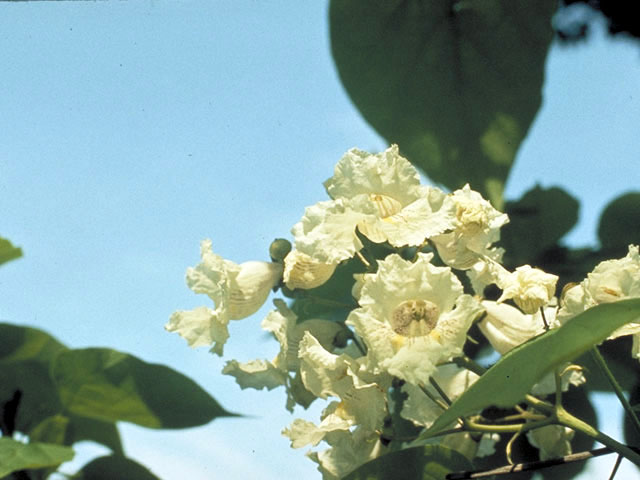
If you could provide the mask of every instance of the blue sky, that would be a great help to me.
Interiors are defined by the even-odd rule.
[[[359,116],[340,85],[330,57],[326,18],[327,2],[290,2],[235,0],[140,0],[93,2],[0,2],[0,224],[0,233],[24,249],[25,258],[3,266],[0,275],[0,319],[45,329],[72,347],[106,346],[130,352],[147,361],[169,365],[195,379],[229,409],[253,416],[245,419],[226,419],[185,431],[154,431],[122,425],[126,451],[164,478],[283,479],[320,478],[302,450],[292,450],[280,432],[294,418],[284,411],[284,392],[241,391],[232,379],[219,373],[226,359],[272,358],[277,349],[258,329],[263,312],[233,325],[224,360],[186,347],[184,341],[162,329],[172,311],[207,304],[184,285],[184,270],[198,262],[199,240],[211,237],[215,252],[236,262],[265,259],[272,238],[286,237],[306,206],[326,198],[322,183],[348,148],[381,149],[386,145]],[[513,199],[536,184],[563,186],[582,201],[581,223],[567,238],[574,245],[594,244],[597,215],[609,200],[640,185],[638,158],[640,150],[640,48],[629,41],[611,41],[598,34],[589,43],[573,48],[554,46],[548,62],[544,105],[519,153],[506,192]],[[79,455],[80,461],[99,451],[88,444]],[[606,470],[614,463],[611,458],[600,460]]]

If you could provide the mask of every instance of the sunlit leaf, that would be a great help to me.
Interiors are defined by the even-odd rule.
[[[34,469],[55,466],[72,459],[75,454],[71,448],[63,446],[44,443],[33,443],[25,444],[3,436],[0,440],[0,478],[12,472],[25,469]]]
[[[108,422],[125,421],[152,428],[183,428],[205,424],[217,417],[233,415],[222,408],[216,400],[190,379],[166,366],[147,363],[128,354],[105,348],[89,348],[65,351],[58,355],[52,369],[52,376],[57,386],[62,403],[71,413]]]
[[[447,474],[454,471],[472,470],[472,465],[466,457],[455,451],[439,445],[416,447],[389,453],[366,463],[349,474],[342,480],[445,480]]]
[[[628,299],[591,308],[573,318],[560,328],[551,330],[515,348],[506,354],[446,410],[425,433],[428,436],[438,432],[462,416],[479,411],[489,406],[508,407],[517,404],[544,375],[560,364],[575,359],[590,348],[606,339],[614,330],[627,323],[640,320],[640,299]]]
[[[472,1],[429,0],[332,0],[330,6],[330,30],[332,53],[342,82],[353,102],[367,121],[389,142],[398,144],[402,153],[433,180],[454,189],[467,182],[499,206],[503,187],[518,148],[525,136],[540,106],[546,55],[553,36],[551,21],[557,1],[495,0]]]
[[[98,458],[85,465],[74,477],[74,479],[81,480],[111,480],[115,479],[122,480],[159,480],[154,474],[145,467],[134,461],[123,456],[115,455]]]
[[[22,256],[22,250],[19,248],[12,245],[10,241],[4,238],[0,237],[0,265],[7,262]]]

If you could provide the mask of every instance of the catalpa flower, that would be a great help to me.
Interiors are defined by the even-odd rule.
[[[178,311],[173,314],[165,327],[169,331],[175,331],[185,339],[191,347],[205,346],[213,344],[211,351],[222,356],[224,345],[229,336],[227,325],[229,321],[243,319],[255,313],[265,302],[271,290],[282,278],[282,264],[254,261],[245,262],[239,265],[214,254],[211,250],[211,240],[204,240],[201,244],[201,263],[194,268],[188,268],[186,276],[187,286],[197,294],[206,294],[215,303],[215,308],[200,307],[190,311]]]
[[[502,355],[532,338],[545,332],[546,328],[540,309],[532,314],[525,314],[517,308],[510,305],[491,301],[483,301],[482,305],[485,309],[486,315],[478,324],[479,328],[495,350]],[[581,371],[573,368],[566,368],[569,364],[561,366],[564,371],[561,377],[562,390],[567,391],[570,385],[578,386],[587,381]],[[546,395],[554,392],[556,388],[555,377],[553,371],[542,378],[537,384],[532,387],[531,393],[538,395]],[[554,325],[558,309],[554,298],[544,309],[545,318],[550,325]]]
[[[381,442],[379,433],[369,431],[358,426],[353,431],[347,430],[337,430],[330,432],[324,437],[325,442],[332,448],[317,452],[311,452],[307,454],[310,459],[318,464],[318,469],[321,473],[323,480],[337,480],[341,479],[363,464],[384,454],[389,450]]]
[[[466,334],[473,321],[483,310],[479,302],[469,295],[463,294],[463,287],[449,267],[436,267],[429,262],[434,255],[419,253],[414,263],[404,260],[398,254],[393,254],[378,262],[378,272],[363,276],[359,302],[361,306],[350,313],[347,322],[366,343],[368,348],[367,357],[374,372],[387,372],[415,385],[426,383],[438,364],[460,354],[466,339]]]
[[[461,189],[455,191],[445,199],[445,209],[453,208],[455,218],[453,230],[432,238],[440,256],[446,264],[458,269],[468,269],[484,257],[495,258],[501,256],[501,249],[491,248],[491,245],[500,239],[500,228],[508,222],[508,216],[498,211],[477,192],[473,191],[468,184]]]
[[[519,345],[540,334],[544,333],[545,327],[541,312],[537,310],[532,314],[524,314],[519,309],[507,304],[502,304],[492,301],[483,301],[482,304],[487,314],[477,325],[496,351],[502,355]],[[557,307],[547,307],[545,311],[545,316],[550,323],[554,321]]]
[[[326,263],[314,261],[310,256],[296,250],[292,250],[284,259],[284,281],[286,286],[292,290],[297,288],[302,289],[310,289],[315,288],[327,282],[331,277],[335,271],[337,263]]]
[[[429,398],[421,388],[406,382],[402,387],[402,391],[407,394],[401,413],[402,417],[412,421],[415,425],[427,427],[431,426],[443,411],[441,407],[433,402]],[[447,364],[439,367],[433,372],[432,377],[452,401],[456,399],[470,387],[479,377],[474,373],[453,364]],[[423,386],[430,391],[437,399],[440,395],[430,384]]]
[[[527,438],[530,444],[539,449],[539,457],[542,461],[552,458],[556,458],[568,455],[572,453],[571,441],[575,432],[569,428],[561,425],[548,425],[543,427],[534,429],[527,432]]]
[[[517,306],[521,308],[524,313],[528,314],[532,314],[536,312],[542,307],[548,304],[554,296],[558,277],[528,265],[524,265],[516,268],[515,272],[509,274],[500,279],[498,286],[502,288],[503,292],[501,296],[498,300],[498,303],[508,299],[513,299]]]
[[[363,369],[360,359],[355,359],[345,354],[337,355],[328,352],[312,334],[306,332],[300,344],[299,351],[301,377],[306,388],[316,396],[325,399],[332,397],[340,399],[337,409],[334,413],[352,425],[360,425],[372,432],[382,427],[383,419],[387,414],[386,392],[390,385],[390,378],[380,376],[373,381],[373,377]]]
[[[292,228],[296,243],[296,249],[308,255],[315,261],[331,264],[350,258],[363,247],[356,234],[356,228],[373,242],[380,243],[387,241],[395,247],[420,245],[428,238],[453,228],[455,212],[451,203],[449,209],[443,208],[445,194],[437,189],[421,185],[417,170],[405,159],[399,155],[398,146],[394,145],[384,152],[374,155],[355,149],[348,151],[335,167],[335,174],[323,184],[332,200],[321,202],[307,208],[301,221]]]
[[[640,261],[639,246],[630,244],[627,256],[619,259],[604,261],[597,265],[584,281],[566,290],[562,299],[562,305],[556,318],[561,325],[576,315],[596,305],[613,302],[624,299],[640,297]],[[638,322],[630,323],[614,331],[608,339],[613,339],[626,335],[633,335],[633,342],[632,357],[640,359],[640,318]]]
[[[282,300],[275,299],[276,310],[271,311],[262,322],[262,328],[273,334],[280,344],[280,350],[277,356],[271,361],[258,359],[243,363],[234,360],[228,361],[221,373],[233,376],[238,384],[242,389],[251,388],[259,390],[265,388],[269,390],[284,385],[288,392],[287,409],[292,410],[300,395],[296,394],[295,390],[305,391],[300,378],[292,377],[289,372],[298,373],[300,364],[299,353],[300,343],[306,332],[311,333],[317,339],[321,348],[332,349],[335,337],[344,327],[337,323],[322,319],[311,319],[298,323],[298,319],[294,312],[290,310]],[[308,393],[305,397],[316,398]]]

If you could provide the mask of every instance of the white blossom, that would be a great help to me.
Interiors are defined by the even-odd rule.
[[[538,311],[542,307],[548,304],[554,296],[558,277],[528,265],[524,265],[516,268],[515,272],[509,274],[501,277],[498,284],[503,290],[502,296],[498,299],[498,303],[502,302],[508,299],[513,299],[516,304],[525,314],[532,314]]]
[[[426,239],[453,228],[455,214],[452,203],[444,205],[445,194],[437,189],[420,185],[418,172],[408,161],[399,155],[396,145],[381,153],[374,155],[355,149],[348,151],[336,166],[334,175],[324,183],[331,200],[322,202],[306,208],[304,217],[292,229],[297,250],[322,263],[332,264],[350,258],[363,247],[356,234],[356,228],[373,242],[379,243],[387,241],[395,247],[421,245]]]
[[[614,302],[620,300],[640,297],[640,261],[639,246],[630,244],[627,256],[620,259],[609,260],[599,263],[584,281],[567,289],[563,295],[561,307],[557,316],[558,323],[563,324],[576,315],[596,305]],[[640,318],[638,321],[627,324],[614,331],[607,339],[613,339],[626,335],[633,335],[633,345],[632,356],[640,359],[638,348],[640,341]]]
[[[447,211],[453,210],[455,218],[452,230],[436,236],[431,239],[435,245],[442,260],[449,266],[459,269],[469,269],[485,256],[493,257],[501,255],[501,250],[490,246],[500,239],[500,228],[509,221],[507,215],[498,211],[476,191],[471,190],[468,184],[461,189],[455,191],[446,198],[442,208]]]
[[[367,358],[371,369],[396,376],[416,385],[427,381],[436,369],[436,365],[461,353],[467,331],[473,321],[483,310],[480,304],[473,297],[463,294],[463,287],[448,267],[437,267],[429,263],[433,255],[420,253],[414,263],[404,260],[398,254],[393,254],[378,262],[378,272],[363,276],[359,307],[351,312],[346,323],[352,326],[368,346]]]
[[[315,261],[309,256],[297,250],[293,250],[284,258],[284,271],[283,278],[286,285],[289,289],[310,289],[315,288],[327,282],[331,277],[335,271],[338,263],[326,263]]]
[[[186,339],[190,346],[194,347],[214,344],[211,351],[222,356],[224,345],[229,336],[227,325],[229,321],[242,319],[255,313],[265,302],[272,288],[280,281],[282,274],[282,265],[276,263],[252,261],[238,265],[211,252],[211,240],[204,240],[201,244],[201,263],[194,268],[188,268],[186,276],[187,284],[192,291],[199,294],[206,294],[215,303],[215,308],[200,307],[190,311],[178,311],[173,314],[165,327],[169,331],[174,331]]]

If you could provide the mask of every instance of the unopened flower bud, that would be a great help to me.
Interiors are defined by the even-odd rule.
[[[291,242],[285,239],[281,238],[276,238],[271,244],[269,248],[270,259],[271,258],[273,262],[277,262],[281,263],[289,253],[292,248]]]

